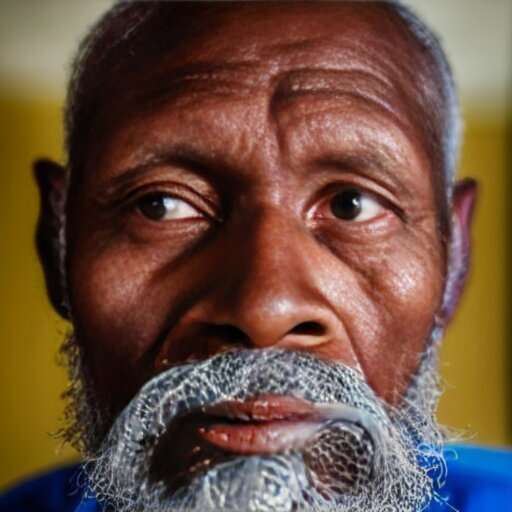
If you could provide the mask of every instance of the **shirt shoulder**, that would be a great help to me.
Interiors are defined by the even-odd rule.
[[[429,508],[429,512],[487,512],[512,512],[512,451],[460,445],[447,446],[445,451],[448,473],[445,486],[439,490],[439,499]],[[53,471],[25,482],[15,487],[0,497],[0,512],[96,512],[99,510],[96,500],[84,500],[78,486],[79,465]]]
[[[428,511],[434,511],[487,512],[512,512],[512,450],[466,445],[449,445],[445,450],[445,455],[448,471],[445,486],[438,491],[447,506],[440,503]]]
[[[80,470],[80,466],[76,465],[55,470],[26,481],[8,490],[0,496],[0,512],[96,512],[97,508],[96,503],[92,500],[84,500],[78,484],[78,477]]]

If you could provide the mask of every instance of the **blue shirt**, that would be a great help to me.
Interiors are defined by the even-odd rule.
[[[439,492],[441,498],[428,507],[428,512],[512,512],[512,451],[459,445],[448,447],[445,452],[448,469],[446,484]],[[0,512],[100,512],[101,508],[94,499],[83,500],[82,492],[78,489],[77,480],[79,465],[57,470],[21,484],[0,497]]]

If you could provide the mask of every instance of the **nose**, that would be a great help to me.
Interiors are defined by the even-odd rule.
[[[220,263],[216,265],[217,281],[210,294],[197,304],[190,316],[196,324],[200,324],[203,337],[207,332],[223,340],[215,345],[218,350],[235,345],[242,345],[253,348],[285,348],[317,351],[323,350],[336,339],[347,337],[343,327],[325,292],[332,287],[326,261],[328,251],[320,246],[303,225],[293,222],[275,208],[252,217],[250,221],[227,233]]]

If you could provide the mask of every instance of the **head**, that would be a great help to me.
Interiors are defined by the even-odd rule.
[[[88,466],[93,488],[119,509],[136,510],[164,502],[166,507],[221,507],[265,509],[337,505],[352,510],[374,510],[386,502],[394,509],[413,510],[433,496],[432,469],[443,468],[437,453],[441,439],[435,427],[435,343],[455,312],[469,262],[469,229],[476,184],[454,181],[459,136],[456,98],[448,67],[435,38],[410,13],[392,2],[226,3],[126,2],[112,9],[84,42],[71,81],[67,112],[68,160],[65,167],[42,161],[35,167],[42,200],[38,245],[53,305],[72,322],[74,332],[66,347],[72,368],[75,421],[68,432],[94,460]]]

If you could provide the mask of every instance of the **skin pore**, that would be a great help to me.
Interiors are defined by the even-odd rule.
[[[412,37],[389,9],[379,3],[293,3],[226,4],[198,20],[192,38],[185,37],[170,50],[107,78],[84,148],[84,168],[71,178],[66,213],[66,286],[75,334],[82,348],[98,406],[108,425],[146,381],[173,365],[203,359],[236,348],[279,348],[300,350],[359,369],[375,393],[389,404],[397,405],[414,376],[434,325],[444,326],[443,294],[447,271],[447,247],[439,228],[439,162],[425,128],[424,87],[429,64]],[[454,213],[457,219],[459,201],[472,205],[474,187],[466,187],[454,193]],[[470,207],[455,228],[469,231]],[[50,195],[60,188],[57,180]]]

